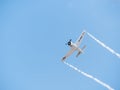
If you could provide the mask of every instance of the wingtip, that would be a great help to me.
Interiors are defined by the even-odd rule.
[[[66,58],[67,57],[63,57],[61,61],[64,62]]]
[[[83,32],[86,33],[86,29],[83,29]]]

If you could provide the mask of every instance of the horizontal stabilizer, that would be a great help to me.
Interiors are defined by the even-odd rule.
[[[86,45],[84,45],[81,50],[81,51],[78,52],[76,56],[77,58],[82,52],[83,54],[83,51],[86,47]]]
[[[86,46],[85,44],[82,48],[83,51],[86,47]]]

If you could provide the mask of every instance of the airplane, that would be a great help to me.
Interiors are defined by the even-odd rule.
[[[65,61],[66,58],[70,56],[73,52],[77,50],[78,52],[76,56],[77,58],[82,52],[83,54],[83,50],[87,47],[86,46],[85,44],[82,48],[79,48],[79,44],[80,45],[83,38],[85,34],[85,31],[82,32],[82,33],[76,41],[77,42],[73,43],[71,38],[69,41],[65,44],[69,46],[70,46],[71,49],[70,50],[62,59],[62,61]]]

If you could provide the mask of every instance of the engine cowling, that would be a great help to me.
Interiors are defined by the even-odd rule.
[[[72,39],[71,38],[68,42],[68,45],[72,45],[71,44]]]
[[[70,42],[69,40],[68,45],[71,45],[71,41]]]

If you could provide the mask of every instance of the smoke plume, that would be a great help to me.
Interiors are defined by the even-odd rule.
[[[105,83],[99,80],[91,75],[88,74],[80,70],[74,66],[66,62],[63,63],[65,64],[76,71],[89,78],[93,80],[99,84],[103,86],[109,90],[114,90],[114,89]]]
[[[110,52],[115,55],[119,58],[120,58],[120,54],[116,52],[112,49],[99,40],[89,33],[87,32],[88,35],[99,44],[103,47],[105,48]]]

